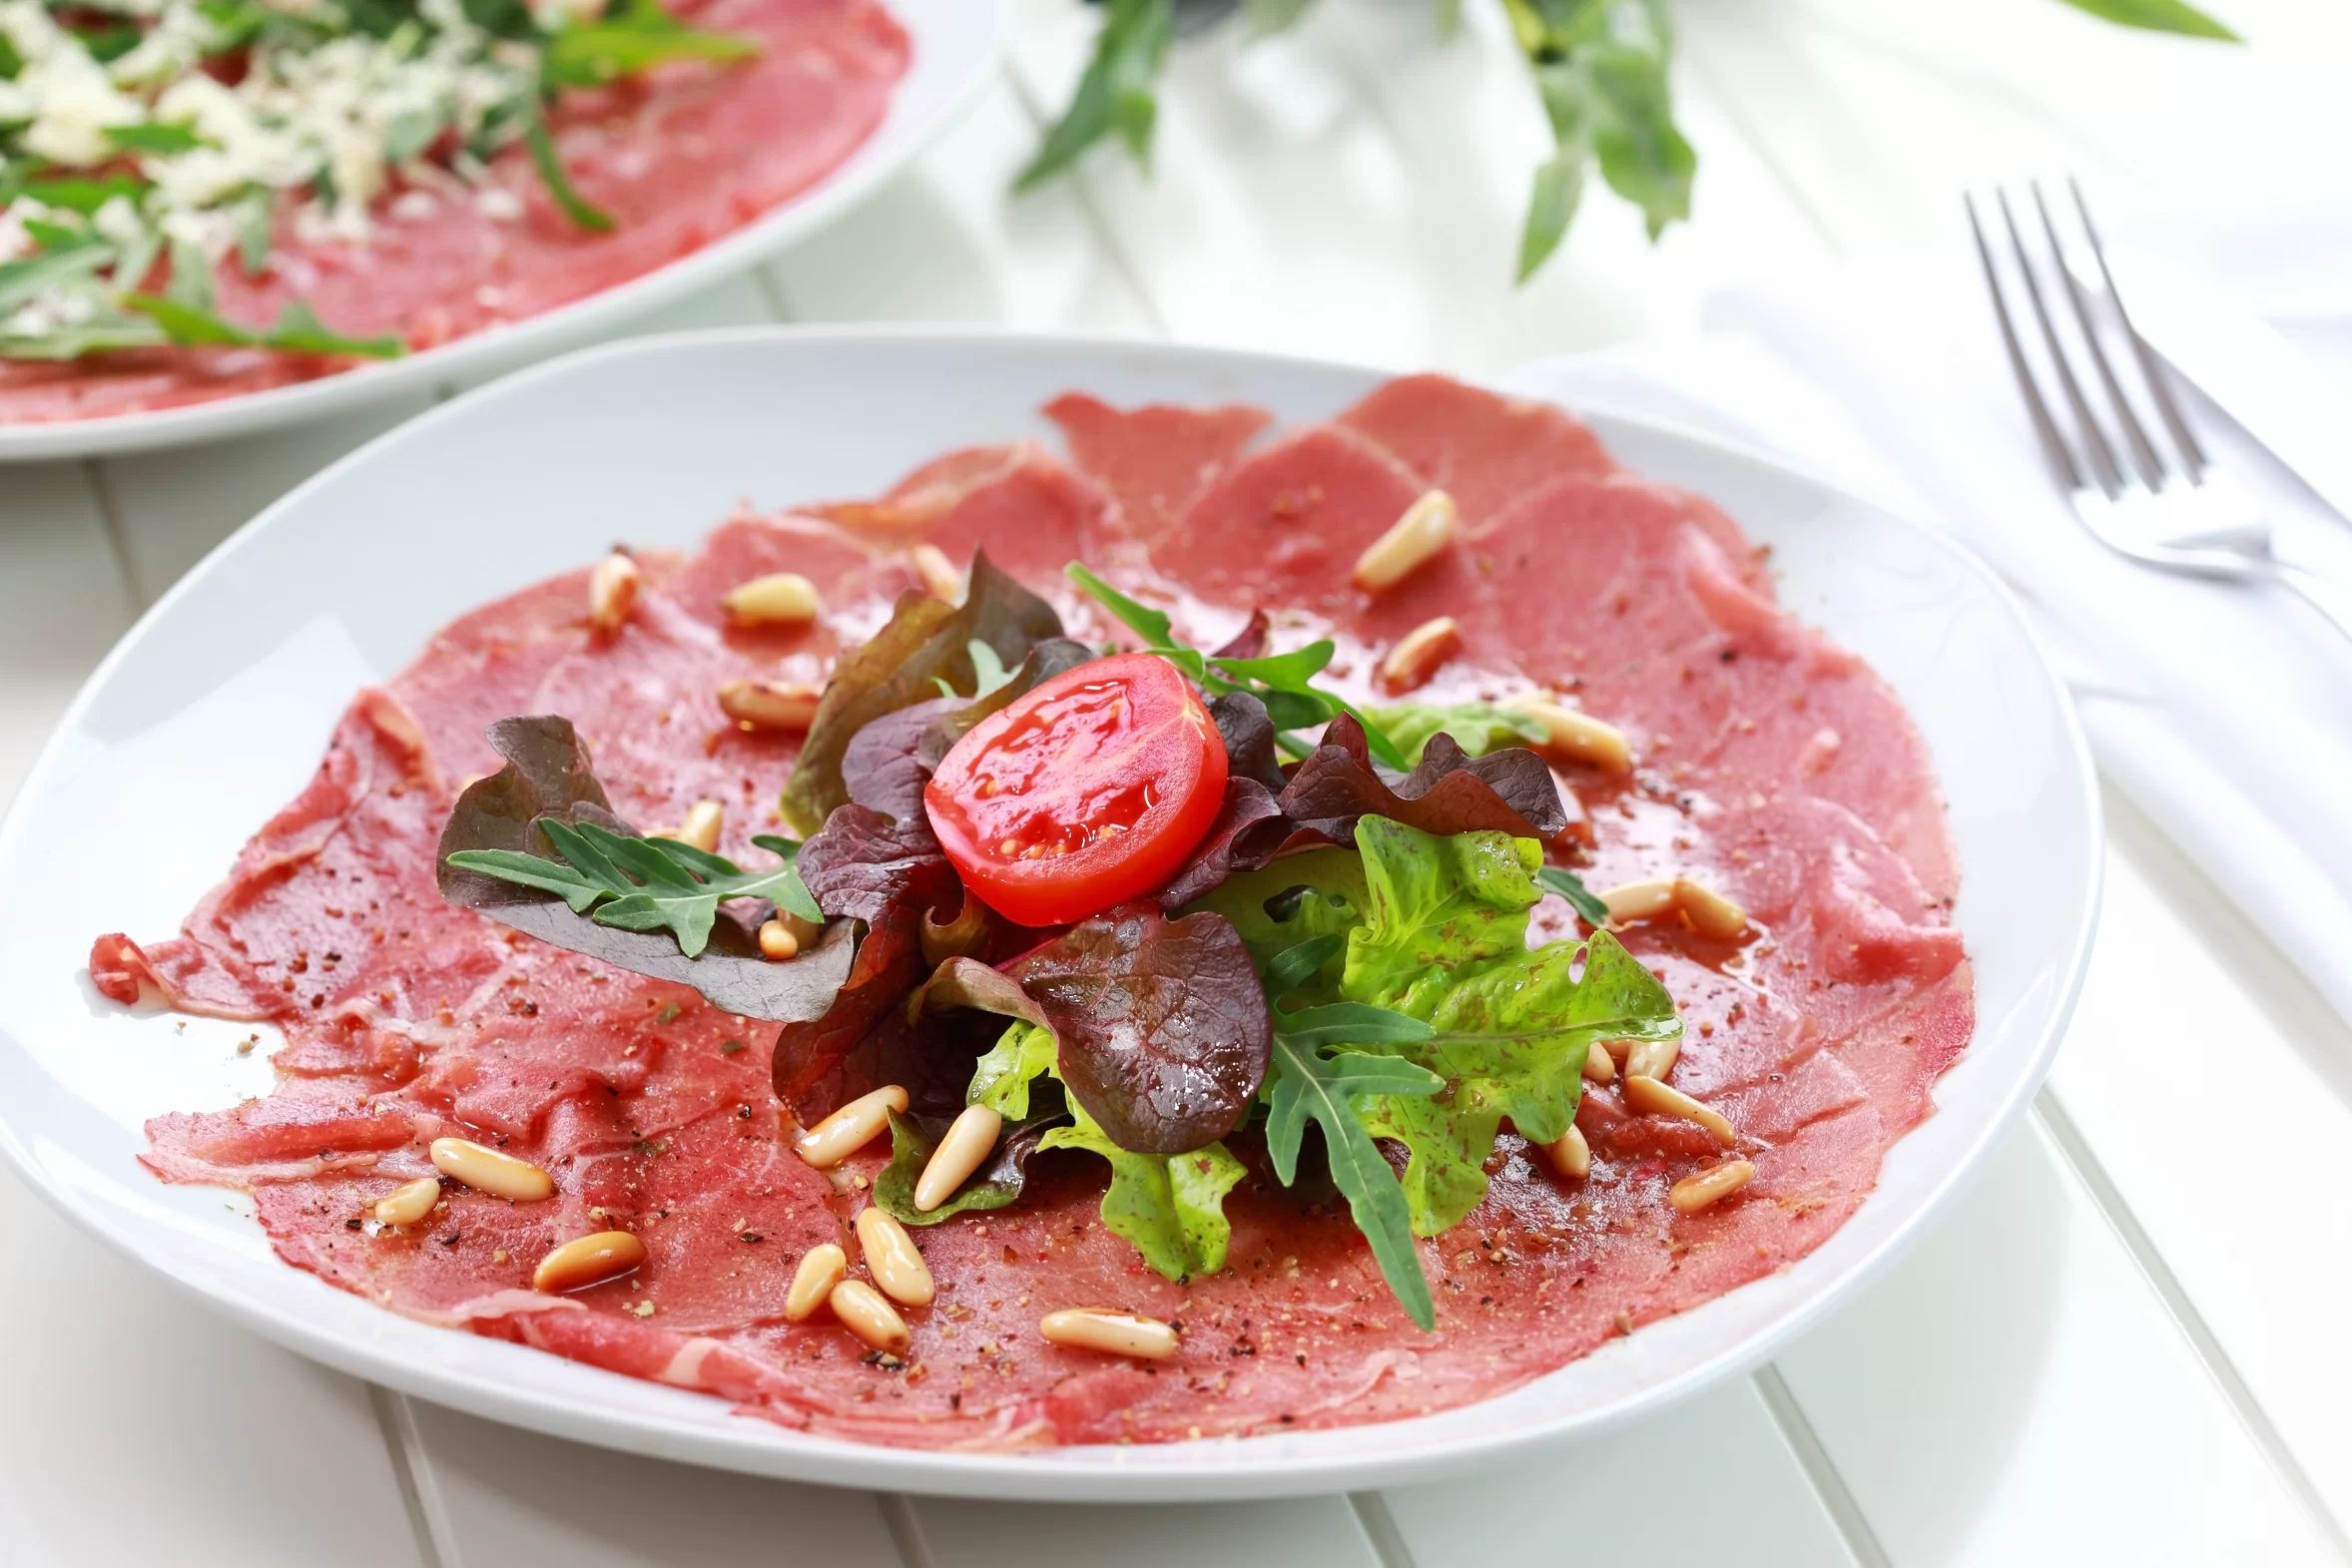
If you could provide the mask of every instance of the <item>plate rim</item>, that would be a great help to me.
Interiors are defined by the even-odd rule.
[[[51,1181],[0,1116],[0,1158],[57,1212],[115,1252],[265,1338],[365,1381],[505,1424],[626,1452],[799,1482],[930,1495],[1137,1503],[1295,1496],[1441,1479],[1505,1457],[1561,1450],[1646,1418],[1759,1364],[1892,1268],[1986,1167],[1988,1154],[2015,1127],[2039,1090],[2074,1011],[2084,980],[2104,892],[2104,819],[2095,767],[2069,692],[2018,598],[1986,562],[1939,528],[1778,453],[1600,396],[1555,404],[1740,459],[1836,497],[1921,538],[1989,590],[2028,650],[2057,715],[2086,831],[2076,882],[2082,908],[2039,1037],[1985,1125],[1895,1228],[1830,1284],[1734,1345],[1551,1426],[1449,1439],[1441,1446],[1391,1454],[1289,1455],[1267,1464],[1263,1448],[1235,1443],[1228,1460],[1159,1466],[1115,1457],[1144,1451],[1099,1444],[1032,1454],[953,1453],[821,1438],[759,1425],[702,1426],[614,1406],[599,1407],[454,1367],[403,1361],[268,1304],[212,1289],[137,1251],[68,1185]],[[1386,375],[1390,369],[1335,358],[1263,352],[1129,335],[1012,331],[981,325],[875,323],[728,327],[630,338],[564,354],[451,399],[346,453],[229,534],[140,616],[93,671],[57,721],[0,821],[0,851],[23,830],[27,803],[64,756],[63,742],[146,632],[242,543],[356,466],[448,419],[475,418],[483,406],[608,360],[719,346],[899,342],[1106,354],[1136,352],[1239,367],[1241,376],[1284,368]]]
[[[898,97],[873,132],[821,180],[732,232],[668,262],[542,312],[403,356],[286,385],[172,408],[42,423],[0,424],[0,471],[10,464],[95,458],[223,441],[320,422],[398,398],[592,349],[584,339],[617,328],[751,269],[834,224],[874,195],[967,115],[1002,68],[1010,32],[1012,0],[933,0],[922,16],[944,15],[962,5],[986,8],[978,49],[958,63],[936,99],[898,127]],[[905,0],[885,7],[907,30],[915,62],[928,37],[906,13]],[[873,151],[885,135],[897,132],[903,143],[883,156]],[[459,401],[484,388],[476,385],[443,402]]]

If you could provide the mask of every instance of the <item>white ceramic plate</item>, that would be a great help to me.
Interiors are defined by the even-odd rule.
[[[1979,1034],[1938,1092],[1939,1112],[1891,1151],[1877,1192],[1823,1247],[1790,1269],[1637,1332],[1502,1398],[1413,1421],[1230,1442],[1068,1449],[1029,1457],[903,1452],[806,1436],[731,1414],[723,1402],[396,1316],[275,1260],[248,1207],[216,1189],[163,1186],[134,1162],[146,1116],[220,1106],[270,1087],[266,1052],[237,1056],[241,1026],[121,1009],[96,997],[82,966],[98,932],[168,933],[231,862],[244,838],[306,781],[352,689],[405,666],[435,628],[471,606],[595,556],[614,540],[687,546],[737,504],[876,493],[919,460],[960,444],[1056,435],[1034,410],[1059,390],[1082,387],[1115,402],[1251,400],[1294,422],[1329,416],[1379,380],[1372,370],[1227,352],[1025,337],[769,329],[631,341],[548,365],[454,401],[343,459],[236,534],[154,608],[98,670],[46,748],[0,835],[0,1154],[75,1222],[261,1333],[352,1373],[489,1417],[624,1449],[775,1475],[876,1487],[1009,1497],[1160,1500],[1359,1488],[1432,1477],[1499,1452],[1603,1429],[1747,1366],[1886,1263],[1946,1200],[2039,1084],[2073,1001],[2092,929],[2101,841],[2092,775],[2069,706],[2017,609],[1986,569],[1940,538],[1760,456],[1652,423],[1595,413],[1598,431],[1623,461],[1714,498],[1773,551],[1787,604],[1869,659],[1899,690],[1934,748],[1966,870],[1958,914],[1977,968]]]
[[[315,420],[421,388],[444,387],[486,376],[578,344],[765,261],[833,221],[870,195],[957,118],[996,70],[1009,0],[883,0],[911,39],[911,58],[881,125],[847,160],[814,186],[718,241],[649,272],[505,327],[318,379],[181,408],[59,423],[0,425],[0,463],[93,456],[229,438]]]

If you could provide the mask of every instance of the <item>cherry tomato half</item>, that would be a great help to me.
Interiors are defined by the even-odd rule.
[[[925,789],[927,816],[950,861],[985,902],[1016,923],[1037,926],[1071,923],[1163,884],[1203,836],[1220,809],[1229,767],[1222,738],[1198,697],[1175,667],[1155,656],[1129,653],[1091,662],[1049,680],[977,725],[945,756]]]

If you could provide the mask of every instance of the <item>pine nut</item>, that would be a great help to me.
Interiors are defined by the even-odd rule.
[[[909,1103],[905,1089],[891,1084],[847,1103],[807,1132],[796,1142],[796,1150],[805,1163],[820,1170],[836,1167],[886,1128],[888,1111],[904,1111]]]
[[[1589,1043],[1582,1070],[1582,1077],[1588,1081],[1604,1084],[1614,1081],[1616,1074],[1615,1062],[1605,1043],[1597,1040]]]
[[[1542,749],[1556,761],[1579,763],[1618,775],[1630,771],[1631,764],[1630,743],[1624,734],[1614,727],[1577,709],[1570,708],[1537,694],[1525,694],[1508,700],[1507,705],[1527,715],[1546,733]]]
[[[533,1289],[546,1294],[566,1294],[617,1279],[643,1266],[647,1253],[640,1239],[628,1232],[608,1231],[580,1237],[559,1246],[547,1254],[533,1271]]]
[[[1681,1213],[1694,1213],[1703,1210],[1747,1185],[1756,1173],[1753,1164],[1745,1160],[1733,1160],[1686,1178],[1674,1184],[1669,1192],[1669,1202]]]
[[[1674,884],[1679,904],[1686,920],[1699,934],[1720,940],[1735,940],[1748,930],[1748,918],[1745,911],[1734,901],[1687,877],[1678,877]]]
[[[1421,624],[1403,637],[1385,658],[1380,669],[1382,684],[1393,694],[1420,687],[1459,649],[1462,639],[1458,623],[1451,617],[1441,616]]]
[[[807,731],[815,719],[823,693],[809,687],[737,678],[722,685],[716,697],[723,714],[748,730]]]
[[[1617,886],[1598,895],[1607,907],[1611,925],[1663,916],[1677,907],[1677,898],[1674,880],[1670,878],[1653,878]]]
[[[1046,1314],[1039,1322],[1039,1331],[1046,1340],[1063,1346],[1158,1360],[1175,1354],[1179,1346],[1178,1332],[1170,1324],[1139,1314],[1105,1308],[1080,1307],[1060,1309]]]
[[[1731,1122],[1723,1115],[1681,1091],[1650,1077],[1630,1075],[1624,1079],[1621,1091],[1627,1104],[1640,1112],[1688,1120],[1702,1127],[1721,1145],[1730,1148],[1737,1140]]]
[[[627,620],[636,600],[642,580],[642,571],[632,557],[615,551],[603,559],[592,570],[589,582],[589,623],[595,631],[609,635],[618,631]]]
[[[441,1189],[438,1180],[428,1177],[407,1183],[378,1201],[374,1207],[374,1216],[379,1223],[389,1226],[403,1226],[417,1223],[427,1217],[440,1199]]]
[[[918,1179],[913,1196],[917,1211],[928,1213],[942,1206],[984,1162],[995,1146],[1002,1124],[1001,1114],[988,1106],[970,1105],[958,1115],[936,1147]]]
[[[871,1348],[892,1355],[902,1355],[911,1347],[911,1334],[902,1317],[872,1286],[858,1280],[844,1279],[832,1287],[827,1300],[835,1315]]]
[[[675,835],[678,840],[708,852],[717,852],[724,821],[724,807],[718,800],[700,799],[690,808]]]
[[[776,961],[788,960],[814,945],[823,931],[823,926],[780,908],[773,917],[764,923],[759,932],[759,943],[763,956]]]
[[[832,1292],[847,1276],[847,1258],[841,1247],[827,1242],[811,1249],[800,1262],[788,1291],[784,1313],[789,1321],[798,1322],[808,1319],[829,1298]]]
[[[445,1175],[471,1188],[521,1204],[546,1200],[555,1191],[551,1176],[540,1167],[471,1141],[452,1137],[436,1138],[428,1148],[432,1164]]]
[[[928,543],[918,543],[909,549],[909,564],[928,594],[950,604],[958,603],[963,593],[962,576],[942,550]]]
[[[1358,588],[1377,593],[1394,587],[1437,556],[1452,539],[1459,525],[1459,509],[1453,497],[1445,490],[1433,489],[1418,497],[1383,535],[1364,550],[1354,568],[1354,580]]]
[[[927,1306],[934,1298],[934,1283],[924,1262],[904,1227],[884,1210],[870,1206],[858,1214],[855,1227],[865,1263],[877,1286],[891,1299],[906,1306]]]
[[[1630,1075],[1641,1076],[1664,1082],[1678,1058],[1679,1039],[1635,1041],[1631,1043],[1625,1059],[1625,1071]]]
[[[822,611],[822,600],[812,580],[794,572],[776,572],[757,577],[736,586],[723,597],[722,604],[736,624],[748,626],[805,624],[815,619]]]
[[[1572,1124],[1562,1137],[1541,1147],[1548,1161],[1560,1176],[1580,1180],[1589,1176],[1591,1157],[1588,1142],[1578,1127]]]

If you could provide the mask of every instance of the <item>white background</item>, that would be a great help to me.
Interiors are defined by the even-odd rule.
[[[2352,1344],[2341,1153],[2352,1133],[2352,1033],[2126,804],[2111,797],[2107,914],[2081,1011],[2036,1113],[1947,1220],[1896,1271],[1769,1367],[1610,1440],[1476,1480],[1314,1501],[1128,1510],[927,1501],[791,1487],[626,1458],[507,1430],[390,1395],[305,1363],[202,1314],[0,1179],[0,1564],[329,1564],[496,1568],[527,1564],[1229,1565],[1839,1563],[2352,1563]],[[1696,0],[1682,4],[1678,113],[1702,158],[1694,222],[1648,248],[1636,218],[1595,191],[1562,256],[1526,290],[1506,281],[1540,122],[1491,0],[1467,0],[1467,33],[1438,41],[1418,0],[1323,0],[1301,35],[1244,52],[1231,39],[1180,53],[1165,100],[1154,181],[1105,158],[1076,183],[1014,201],[1004,191],[1081,62],[1091,20],[1075,0],[1023,0],[1010,69],[963,125],[863,211],[760,272],[720,287],[652,326],[885,318],[1161,335],[1481,374],[1546,353],[1696,330],[1711,289],[1847,258],[1956,253],[1963,182],[2071,170],[2103,206],[2223,209],[2352,192],[2352,14],[2322,0],[2212,0],[2253,42],[2243,51],[2116,33],[2046,0]],[[0,471],[0,796],[14,784],[74,688],[134,616],[230,529],[321,463],[424,405],[423,399],[304,432],[188,452]]]

